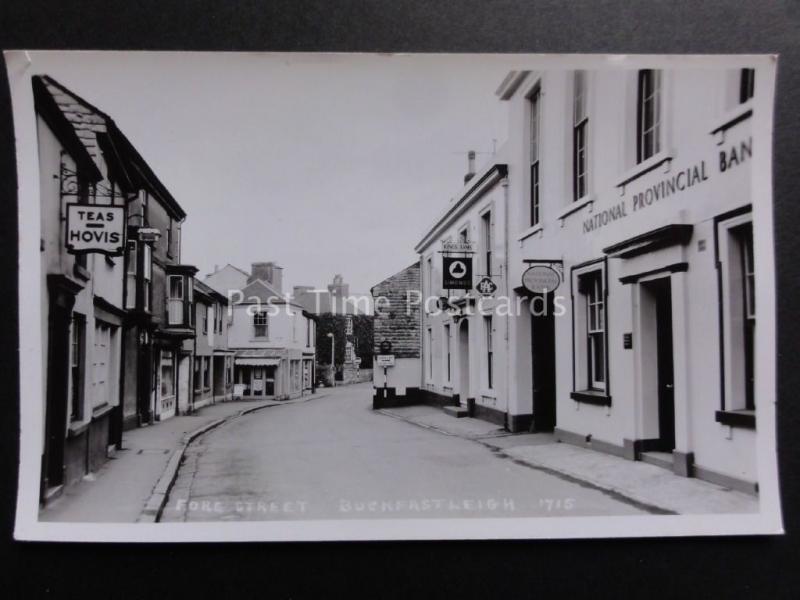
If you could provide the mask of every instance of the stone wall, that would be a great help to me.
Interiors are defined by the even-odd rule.
[[[376,301],[374,323],[374,352],[378,355],[380,343],[385,339],[392,343],[392,353],[398,358],[419,358],[421,349],[420,314],[421,305],[418,301],[421,286],[419,261],[374,286],[371,292]],[[389,301],[379,302],[377,298],[385,298]],[[412,302],[407,301],[410,293]]]

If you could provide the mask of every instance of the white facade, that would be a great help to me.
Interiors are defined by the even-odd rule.
[[[506,229],[507,179],[505,165],[498,156],[494,163],[467,181],[461,194],[416,247],[421,263],[422,315],[421,330],[422,340],[421,389],[439,396],[440,402],[484,409],[484,415],[502,424],[507,411],[508,389],[505,343],[508,337],[509,314],[497,314],[497,301],[490,297],[483,298],[475,289],[477,282],[488,276],[497,287],[497,295],[506,295],[508,291]],[[444,256],[468,258],[472,263],[471,290],[449,290],[443,288],[443,260]],[[472,244],[472,253],[443,252],[443,242],[467,242]],[[447,297],[456,310],[442,310],[443,305],[434,301],[440,297]]]
[[[486,386],[487,339],[483,315],[454,320],[422,311],[422,388],[437,395],[475,402],[474,414],[504,423],[508,429],[554,430],[560,440],[666,466],[683,475],[693,475],[750,492],[757,490],[755,403],[771,400],[754,398],[755,280],[751,204],[770,200],[751,196],[751,167],[754,145],[752,126],[754,73],[750,70],[684,70],[518,71],[509,73],[496,93],[509,107],[509,137],[496,163],[507,165],[507,178],[482,193],[469,192],[471,183],[416,247],[421,257],[423,297],[441,295],[441,240],[456,239],[466,225],[471,239],[480,242],[480,212],[491,206],[495,217],[493,278],[507,301],[492,317],[494,380],[491,390]],[[523,284],[523,274],[533,265],[551,267],[562,279],[553,295],[532,294]],[[477,246],[475,280],[481,275],[481,244]],[[450,333],[450,377],[447,364],[447,329]]]

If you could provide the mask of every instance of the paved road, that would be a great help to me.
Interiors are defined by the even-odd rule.
[[[641,509],[600,492],[503,458],[479,442],[446,435],[371,410],[371,385],[341,387],[316,400],[267,408],[235,420],[199,438],[188,451],[162,517],[162,521],[216,521],[369,518],[575,516],[643,514]]]

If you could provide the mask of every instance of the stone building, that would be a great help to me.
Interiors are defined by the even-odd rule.
[[[420,265],[416,262],[408,267],[377,284],[371,290],[374,303],[374,340],[373,353],[377,355],[382,353],[381,345],[387,342],[391,345],[391,353],[394,357],[394,365],[384,369],[373,363],[374,408],[418,403],[421,381],[421,311],[420,306],[421,288]]]

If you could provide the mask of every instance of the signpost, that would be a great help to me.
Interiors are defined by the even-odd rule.
[[[66,222],[66,247],[68,252],[73,254],[84,253],[100,253],[110,256],[122,256],[125,246],[125,210],[124,206],[94,205],[70,203],[66,205],[67,209]]]
[[[443,256],[443,288],[450,290],[451,289],[470,290],[472,287],[472,257],[457,257]]]

